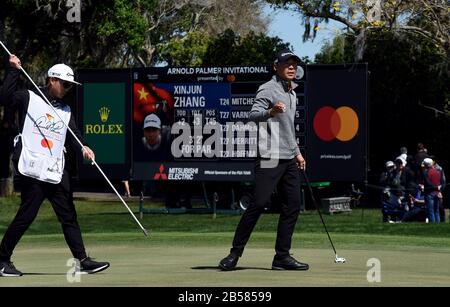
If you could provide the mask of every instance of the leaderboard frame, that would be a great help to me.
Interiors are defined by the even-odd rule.
[[[122,70],[77,70],[78,78],[85,85],[77,90],[77,101],[82,112],[78,120],[84,137],[97,154],[97,161],[113,179],[185,181],[220,181],[241,182],[254,180],[254,163],[257,156],[257,129],[249,123],[248,115],[260,85],[270,80],[274,73],[272,66],[254,66],[184,67],[156,67]],[[358,128],[358,144],[351,154],[354,158],[366,157],[367,76],[367,65],[355,64],[350,71],[346,66],[306,65],[301,68],[307,73],[299,80],[294,80],[299,86],[295,89],[297,96],[295,122],[295,137],[301,151],[308,161],[311,155],[313,163],[308,163],[310,180],[351,181],[363,181],[367,173],[366,165],[357,165],[343,176],[338,173],[319,171],[321,159],[316,159],[318,147],[326,150],[332,144],[338,151],[349,146],[350,141],[344,144],[324,142],[315,136],[316,131],[310,129],[320,105],[349,104],[339,98],[342,94],[338,87],[352,90],[345,86],[346,79],[361,79],[355,100],[349,103],[356,111],[361,124]],[[145,145],[143,121],[150,114],[156,114],[161,122],[161,136],[165,141],[166,150],[158,156],[150,153]],[[322,101],[317,87],[328,88],[327,84],[321,83],[320,78],[339,73],[339,79],[334,81],[333,92]],[[106,99],[100,102],[92,103],[95,99],[101,99],[96,88],[107,89],[113,87],[124,87],[122,91],[117,92],[117,97],[105,94]],[[96,177],[81,162],[79,177],[84,178]],[[121,148],[111,148],[108,144],[114,144],[114,138],[122,138]],[[308,74],[314,75],[314,84],[308,84]],[[308,89],[314,94],[313,101],[308,101]],[[352,161],[335,159],[335,163],[348,163]],[[118,154],[123,159],[115,161],[112,157]],[[122,122],[118,122],[117,112],[121,113]],[[98,141],[103,138],[108,138],[107,143]],[[357,109],[350,104],[358,104]]]
[[[248,124],[248,116],[259,86],[270,79],[273,75],[271,66],[235,66],[231,67],[173,67],[137,69],[133,71],[133,132],[133,178],[144,180],[186,180],[209,181],[254,181],[254,161],[257,156],[257,128]],[[171,130],[172,145],[177,144],[180,138],[183,144],[174,146],[171,152],[179,151],[178,155],[159,161],[151,161],[140,145],[142,137],[141,130],[143,119],[141,114],[157,113]],[[305,128],[304,117],[301,122],[296,120],[297,129]],[[298,96],[303,97],[304,86],[299,86]],[[304,140],[305,129],[298,136],[298,140]],[[304,111],[297,111],[297,115],[307,115]],[[219,136],[211,132],[215,127]],[[183,138],[182,132],[190,139]],[[297,80],[303,84],[304,80]],[[175,129],[174,124],[180,129]]]

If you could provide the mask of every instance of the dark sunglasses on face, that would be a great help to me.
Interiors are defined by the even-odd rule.
[[[62,85],[66,90],[70,90],[73,86],[74,85],[70,82],[62,80],[59,80]]]
[[[294,62],[281,62],[280,64],[284,67],[288,67],[293,66],[294,69],[297,69],[298,67],[298,63]]]

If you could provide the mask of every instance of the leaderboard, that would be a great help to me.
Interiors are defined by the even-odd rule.
[[[161,114],[162,121],[171,128],[171,140],[176,143],[174,147],[178,149],[173,161],[212,159],[223,161],[230,160],[251,160],[257,157],[257,126],[249,120],[249,115],[258,87],[269,80],[273,75],[271,66],[256,66],[254,67],[210,67],[188,68],[152,68],[135,71],[134,76],[135,106],[144,97],[154,96],[152,107],[141,108],[140,112],[144,113],[140,120],[148,113]],[[304,80],[297,80],[297,109],[295,119],[296,140],[301,150],[305,150],[306,136],[306,108],[304,88]]]
[[[256,148],[257,144],[257,126],[249,123],[249,114],[254,98],[256,90],[261,83],[256,81],[236,83],[201,83],[196,85],[186,84],[161,84],[162,87],[180,89],[184,90],[174,90],[174,123],[187,123],[192,131],[192,139],[190,144],[182,146],[182,158],[189,158],[210,157],[218,159],[241,159],[256,158],[257,154]]]
[[[258,127],[248,119],[259,86],[271,79],[273,75],[273,66],[253,66],[201,67],[159,67],[128,69],[86,69],[77,71],[78,78],[85,86],[77,88],[78,125],[83,128],[84,135],[97,153],[97,161],[112,179],[130,178],[136,180],[248,181],[254,180],[254,160],[257,155],[258,139]],[[310,167],[309,177],[310,181],[365,181],[367,177],[367,127],[368,67],[367,63],[338,65],[302,65],[305,75],[295,80],[297,97],[295,120],[295,138]],[[332,140],[320,137],[322,130],[329,133],[331,123],[329,117],[323,116],[323,110],[335,110],[338,115],[332,119],[342,121],[342,127]],[[79,161],[79,177],[89,179],[97,176],[88,165]]]
[[[254,180],[254,161],[258,154],[258,125],[248,119],[259,86],[271,79],[273,75],[273,66],[231,66],[227,67],[171,67],[132,69],[133,110],[132,115],[132,177],[138,180],[175,180],[212,181],[237,181],[241,182]],[[305,80],[297,80],[297,110],[295,118],[296,139],[302,151],[306,150],[306,125]],[[144,123],[149,114],[157,115],[161,123],[160,131],[161,145],[156,146],[147,144],[151,134],[144,128]]]

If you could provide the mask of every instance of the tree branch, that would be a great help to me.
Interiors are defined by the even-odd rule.
[[[433,8],[428,5],[424,0],[421,0],[422,4],[429,10],[434,18],[434,22],[436,23],[438,30],[438,32],[443,34],[445,33],[440,22],[439,18],[436,14],[436,13],[433,9]]]
[[[421,28],[413,26],[398,26],[400,27],[395,27],[392,29],[400,31],[405,31],[412,32],[420,34],[425,37],[432,40],[437,42],[440,44],[441,42],[433,35],[429,32]]]
[[[319,18],[331,19],[340,22],[344,24],[351,29],[356,33],[359,33],[360,29],[360,27],[346,19],[331,12],[323,12],[325,11],[319,12],[315,12],[309,9],[304,7],[303,9],[299,8],[300,12],[301,10],[305,16]]]

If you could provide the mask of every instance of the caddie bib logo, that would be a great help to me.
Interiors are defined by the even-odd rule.
[[[69,106],[55,108],[57,114],[38,96],[29,90],[30,99],[26,117],[21,135],[22,141],[22,150],[18,165],[20,174],[50,183],[59,183],[62,177],[64,166],[64,146],[67,130],[67,126],[70,120],[71,112]]]

